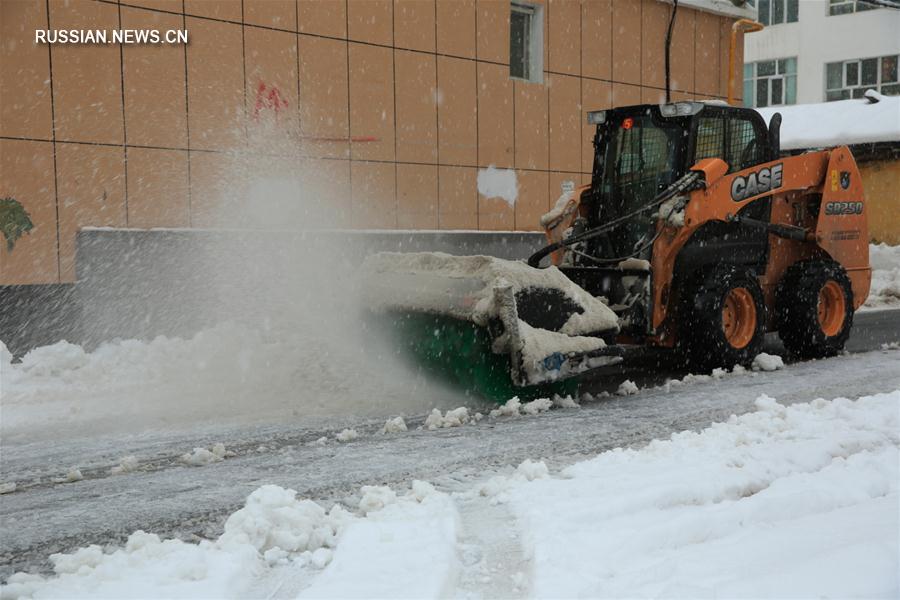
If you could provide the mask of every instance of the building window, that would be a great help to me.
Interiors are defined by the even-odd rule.
[[[829,15],[841,15],[881,8],[878,4],[872,3],[865,0],[830,0],[829,9]]]
[[[797,76],[797,58],[786,58],[784,59],[761,61],[744,65],[744,105],[750,107],[763,107],[796,104]]]
[[[775,25],[783,23],[798,22],[798,8],[799,0],[758,0],[758,18],[759,22],[767,26]]]
[[[867,90],[872,89],[886,95],[900,95],[900,81],[898,77],[898,55],[875,58],[860,59],[826,64],[826,101],[840,100],[852,98],[862,98]]]
[[[515,2],[511,4],[510,27],[510,77],[540,83],[543,79],[543,7]]]

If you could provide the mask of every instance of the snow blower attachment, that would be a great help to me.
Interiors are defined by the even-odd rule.
[[[459,388],[502,402],[517,394],[522,399],[548,395],[574,393],[578,387],[574,375],[622,360],[620,348],[606,344],[618,331],[617,317],[604,303],[583,291],[556,268],[534,269],[523,263],[484,256],[458,257],[440,253],[382,253],[369,257],[362,267],[367,276],[365,302],[392,334],[394,344],[418,364]]]
[[[632,106],[588,113],[588,121],[597,126],[594,142],[595,154],[591,185],[565,192],[552,210],[540,220],[550,243],[523,263],[481,256],[455,257],[443,254],[380,254],[367,261],[369,306],[389,324],[397,344],[420,363],[471,392],[496,399],[575,391],[579,375],[653,348],[670,350],[700,370],[749,364],[761,350],[765,333],[777,330],[788,352],[803,357],[825,357],[840,352],[850,333],[854,310],[865,302],[870,284],[865,198],[858,169],[848,147],[784,156],[779,149],[780,114],[767,126],[757,111],[717,103],[681,102],[672,104]]]

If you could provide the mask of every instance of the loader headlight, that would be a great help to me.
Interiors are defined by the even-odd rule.
[[[597,125],[605,123],[606,119],[606,111],[604,110],[602,111],[589,111],[587,114],[587,123],[593,125]]]
[[[677,103],[663,104],[659,105],[660,112],[663,117],[690,116],[698,113],[703,109],[703,104],[698,102],[675,102]]]

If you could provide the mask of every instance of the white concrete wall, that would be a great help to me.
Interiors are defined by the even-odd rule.
[[[745,38],[745,62],[794,57],[798,59],[797,104],[821,102],[825,100],[825,64],[842,60],[874,57],[900,53],[900,10],[886,8],[845,15],[828,16],[828,0],[799,0],[799,22],[766,27],[763,31],[747,34]]]

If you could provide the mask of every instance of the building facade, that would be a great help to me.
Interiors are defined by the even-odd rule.
[[[812,103],[862,97],[867,89],[873,89],[885,95],[900,95],[900,74],[897,69],[900,58],[900,10],[869,3],[864,0],[756,0],[760,21],[767,26],[764,30],[747,36],[745,41],[744,98],[745,105],[760,107]]]
[[[75,281],[75,234],[81,227],[148,228],[315,228],[533,230],[566,181],[588,182],[592,159],[591,132],[583,115],[590,109],[664,101],[664,40],[672,4],[658,0],[96,0],[2,0],[0,12],[0,197],[14,198],[27,209],[35,228],[20,238],[12,252],[0,246],[0,285],[62,283]],[[683,0],[674,25],[671,78],[673,99],[725,99],[728,82],[728,46],[733,21],[756,13],[721,0]],[[50,44],[35,41],[35,30],[187,30],[188,44]],[[513,193],[498,192],[494,183],[512,178]]]

